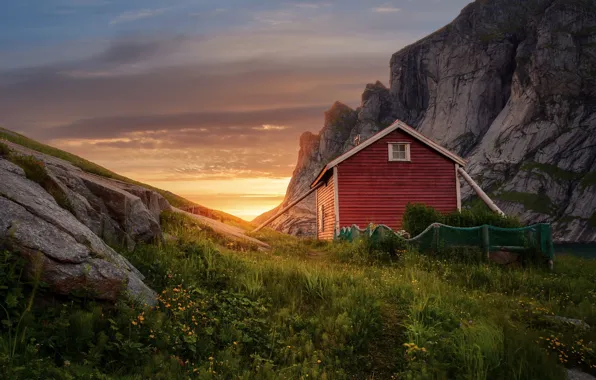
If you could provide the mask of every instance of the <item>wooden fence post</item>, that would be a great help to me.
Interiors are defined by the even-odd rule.
[[[484,224],[482,227],[482,246],[488,260],[490,257],[490,242],[489,225]]]

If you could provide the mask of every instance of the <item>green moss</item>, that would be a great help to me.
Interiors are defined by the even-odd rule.
[[[527,171],[531,171],[536,170],[546,174],[551,178],[555,180],[562,181],[571,181],[578,180],[582,174],[562,169],[555,165],[549,164],[540,163],[532,161],[524,164],[521,169]]]
[[[596,34],[596,26],[592,27],[587,27],[580,30],[574,33],[573,32],[575,38],[589,37],[595,34]]]
[[[583,177],[580,183],[582,190],[588,187],[596,185],[596,172],[589,172]]]
[[[24,171],[27,178],[39,184],[42,184],[50,178],[46,170],[45,165],[42,161],[36,159],[35,157],[31,156],[13,155],[9,160],[21,167]]]
[[[578,219],[582,219],[577,217],[576,217],[568,215],[563,217],[558,220],[559,223],[570,223]]]
[[[0,157],[7,157],[9,156],[11,151],[10,150],[7,145],[1,142],[0,143]]]
[[[499,31],[492,31],[490,32],[484,33],[479,35],[478,37],[481,42],[485,43],[489,43],[503,40],[505,37],[503,33]]]
[[[596,212],[594,212],[589,219],[588,222],[591,227],[596,228]]]
[[[72,213],[73,209],[72,205],[67,195],[57,183],[51,178],[46,169],[44,162],[41,161],[32,156],[13,155],[10,156],[10,161],[21,167],[24,171],[27,178],[37,183],[41,186],[54,198],[58,205]]]
[[[505,192],[495,195],[496,198],[501,200],[518,203],[523,205],[526,209],[534,211],[540,213],[550,215],[554,207],[554,206],[550,198],[545,194],[538,194],[519,192]]]

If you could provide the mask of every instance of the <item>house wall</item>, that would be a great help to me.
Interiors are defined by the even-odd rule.
[[[334,238],[335,211],[334,204],[334,183],[332,175],[325,181],[325,185],[318,188],[316,192],[317,202],[317,238],[323,240],[330,240]],[[320,217],[319,215],[320,205],[324,205],[324,213],[325,213],[323,225],[323,230],[321,231],[319,227],[320,225]]]
[[[363,228],[370,223],[385,224],[395,230],[402,228],[402,216],[408,203],[422,203],[433,207],[442,212],[450,212],[457,209],[457,198],[455,165],[453,161],[399,130],[398,129],[337,165],[340,228],[355,224]],[[411,162],[388,161],[388,143],[406,142],[410,143]]]

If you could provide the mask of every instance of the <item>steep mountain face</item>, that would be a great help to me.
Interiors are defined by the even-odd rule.
[[[390,89],[378,82],[367,85],[360,108],[353,110],[336,103],[326,115],[324,129],[317,135],[306,133],[301,137],[299,159],[283,205],[287,204],[301,194],[328,161],[352,147],[355,136],[366,139],[398,118],[405,121],[436,141],[465,157],[469,163],[467,170],[496,201],[507,214],[517,215],[529,223],[546,221],[553,222],[556,241],[587,242],[596,240],[596,0],[534,0],[526,1],[500,0],[492,1],[478,0],[465,8],[451,24],[395,54],[390,62]],[[314,197],[273,223],[273,227],[294,234],[311,234],[314,230]],[[473,191],[464,185],[464,200],[470,199]]]

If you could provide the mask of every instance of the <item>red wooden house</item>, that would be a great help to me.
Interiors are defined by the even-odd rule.
[[[317,216],[317,238],[331,240],[340,228],[357,225],[364,229],[369,223],[384,224],[395,230],[401,229],[403,214],[408,203],[423,203],[442,212],[450,212],[461,208],[460,183],[458,176],[458,168],[466,165],[464,159],[444,148],[399,120],[393,124],[337,158],[326,165],[312,184],[311,188],[319,186],[316,192]]]

